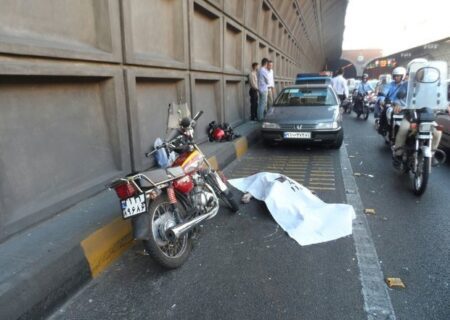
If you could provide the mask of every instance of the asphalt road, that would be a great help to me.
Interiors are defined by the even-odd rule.
[[[412,191],[411,180],[408,175],[399,175],[393,168],[389,149],[372,127],[373,119],[369,119],[368,123],[355,119],[354,115],[346,116],[345,127],[345,141],[353,170],[363,174],[356,178],[363,204],[368,208],[376,208],[376,215],[367,217],[383,272],[386,277],[400,277],[406,285],[406,290],[390,290],[390,296],[398,319],[450,319],[450,167],[449,162],[439,168],[433,168],[427,190],[421,197],[415,196]],[[370,174],[375,177],[370,178],[365,174]]]
[[[249,204],[243,205],[239,214],[235,215],[225,209],[214,219],[206,223],[187,263],[180,269],[168,272],[155,265],[150,257],[142,255],[142,246],[136,245],[100,276],[87,285],[75,296],[57,309],[50,319],[368,319],[359,260],[355,247],[356,235],[326,243],[301,247],[279,228],[262,203],[254,200]],[[376,209],[376,215],[365,216],[378,257],[383,277],[400,277],[406,285],[405,289],[387,289],[397,319],[450,319],[450,210],[448,205],[450,169],[449,164],[433,170],[429,188],[420,199],[413,195],[407,177],[398,176],[392,168],[389,152],[369,121],[365,122],[345,115],[345,143],[347,152],[314,147],[280,146],[273,148],[257,145],[241,159],[231,164],[225,172],[230,177],[241,177],[260,171],[282,172],[315,191],[323,201],[337,203],[347,202],[342,173],[348,174],[342,164],[342,155],[349,155],[353,171],[362,174],[355,177],[363,207]]]

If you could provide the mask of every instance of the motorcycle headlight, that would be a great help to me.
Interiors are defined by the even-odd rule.
[[[262,128],[269,129],[279,129],[280,127],[280,125],[276,123],[264,122],[263,121]]]
[[[316,129],[336,129],[340,126],[339,125],[337,121],[332,121],[334,122],[327,122],[319,123],[316,125]]]

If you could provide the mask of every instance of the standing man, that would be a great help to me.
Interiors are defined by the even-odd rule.
[[[259,70],[258,77],[258,81],[259,99],[258,104],[257,115],[258,121],[262,121],[264,117],[264,112],[267,104],[268,92],[269,77],[267,67],[268,60],[267,58],[263,58],[261,62],[261,67]]]
[[[332,86],[339,98],[342,106],[343,101],[349,96],[349,92],[346,79],[343,76],[344,71],[341,67],[337,72],[337,76],[333,78],[331,82]]]
[[[268,98],[267,109],[271,107],[273,104],[273,103],[275,96],[275,86],[274,79],[273,64],[272,60],[269,60],[267,64],[268,76],[269,80],[268,89]]]
[[[253,64],[252,62],[252,71],[248,74],[250,88],[249,91],[250,98],[251,112],[251,119],[252,121],[257,120],[258,97],[258,63],[254,62]]]

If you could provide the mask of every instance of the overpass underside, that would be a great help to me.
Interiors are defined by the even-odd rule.
[[[186,100],[194,111],[205,110],[198,127],[198,139],[205,142],[207,124],[212,121],[225,121],[237,126],[249,118],[248,82],[247,77],[252,62],[268,57],[274,61],[277,89],[292,83],[297,72],[319,71],[329,61],[340,57],[347,0],[208,0],[140,0],[32,1],[19,0],[3,2],[0,16],[0,240],[41,221],[103,189],[105,183],[118,176],[153,166],[152,160],[142,157],[157,137],[165,134],[168,103]]]

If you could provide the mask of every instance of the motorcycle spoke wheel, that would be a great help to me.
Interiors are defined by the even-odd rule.
[[[428,183],[430,164],[431,159],[427,157],[425,157],[421,152],[419,155],[417,168],[413,178],[413,187],[415,195],[421,196],[425,191]]]
[[[166,256],[171,258],[179,256],[181,252],[182,253],[187,241],[187,237],[185,236],[179,239],[173,240],[169,240],[165,235],[165,231],[171,227],[176,226],[176,218],[174,214],[171,210],[171,205],[168,203],[164,203],[157,207],[152,223],[152,227],[153,236],[158,244],[161,250]]]
[[[179,267],[185,262],[189,255],[191,250],[191,240],[189,237],[189,233],[187,233],[178,239],[169,239],[166,235],[166,231],[177,224],[177,218],[173,209],[166,195],[163,195],[150,203],[148,211],[150,215],[150,228],[151,232],[150,239],[143,241],[144,246],[152,258],[159,264],[166,268],[174,269]],[[182,218],[186,216],[185,209],[178,205],[178,210]]]

